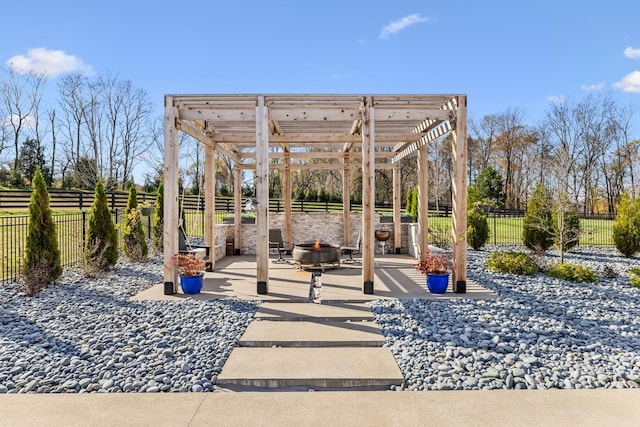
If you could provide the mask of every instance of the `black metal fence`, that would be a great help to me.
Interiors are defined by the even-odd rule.
[[[0,216],[0,281],[13,280],[18,273],[21,260],[24,255],[28,230],[29,217],[25,215],[19,216]],[[57,237],[63,266],[69,266],[79,264],[83,261],[84,245],[84,239],[88,217],[88,212],[80,212],[78,213],[54,214],[53,219],[57,226]],[[151,214],[142,216],[142,222],[144,226],[146,235],[150,237],[151,225]],[[115,209],[112,213],[116,225],[122,223],[123,219],[124,209]],[[121,231],[118,227],[119,243],[122,242]]]
[[[16,276],[25,246],[28,227],[28,215],[19,216],[0,216],[0,281],[10,280]],[[67,266],[82,263],[85,231],[89,212],[84,211],[76,213],[54,214],[63,265]],[[490,231],[489,244],[502,245],[522,243],[522,234],[523,212],[496,211],[489,214],[488,219]],[[580,220],[583,233],[579,245],[613,246],[612,229],[613,217],[608,215],[584,217]],[[185,209],[184,216],[185,222],[184,226],[186,234],[190,237],[202,237],[204,233],[204,210]],[[432,232],[446,235],[451,226],[450,208],[442,207],[438,210],[429,210],[429,227]],[[337,211],[342,209],[342,204],[296,202],[296,211],[308,212],[319,211]],[[233,211],[233,204],[229,205],[216,205],[216,223],[223,223],[225,218]],[[143,211],[142,219],[147,237],[151,235],[153,209]],[[388,207],[376,205],[376,210],[382,213],[381,222],[391,222]],[[124,208],[117,208],[112,210],[113,217],[116,224],[122,223]],[[280,201],[270,201],[270,211],[275,212],[282,211],[283,207]],[[360,210],[359,206],[354,206],[353,210]],[[404,222],[408,217],[402,217]]]

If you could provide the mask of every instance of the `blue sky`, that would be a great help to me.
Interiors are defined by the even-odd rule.
[[[590,93],[610,92],[624,105],[640,106],[640,2],[612,0],[606,2],[582,1],[463,1],[457,2],[398,0],[248,1],[120,1],[27,0],[4,2],[0,9],[4,18],[0,27],[0,64],[6,67],[9,61],[49,72],[51,89],[62,72],[75,71],[91,74],[112,72],[146,90],[162,114],[163,94],[212,93],[403,93],[412,94],[467,93],[471,118],[502,112],[511,107],[521,108],[531,125],[541,118],[551,100],[566,97],[580,99]]]

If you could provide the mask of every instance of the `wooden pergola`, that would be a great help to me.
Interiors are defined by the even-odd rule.
[[[344,226],[344,241],[348,243],[350,226],[349,222],[351,173],[356,167],[362,170],[362,285],[364,294],[374,293],[374,235],[375,169],[393,169],[394,250],[399,254],[401,245],[401,180],[399,162],[402,158],[417,153],[419,200],[419,247],[422,252],[428,247],[428,212],[427,149],[430,142],[448,133],[452,132],[453,174],[453,207],[452,232],[454,271],[453,286],[455,292],[466,292],[466,186],[467,130],[466,95],[169,95],[165,96],[164,157],[164,271],[165,293],[176,292],[177,268],[170,263],[172,255],[178,252],[178,130],[187,134],[205,145],[205,238],[210,244],[215,241],[215,152],[225,156],[234,163],[234,234],[236,243],[241,241],[241,178],[243,170],[256,170],[256,227],[257,293],[266,294],[269,288],[268,199],[269,169],[283,170],[285,229],[285,240],[291,241],[291,170],[331,168],[341,170],[343,178]],[[323,163],[313,163],[317,159],[323,159]]]

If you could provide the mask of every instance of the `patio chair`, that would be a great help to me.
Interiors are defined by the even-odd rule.
[[[293,244],[285,245],[285,242],[283,241],[282,232],[280,229],[269,229],[269,248],[272,249],[272,248],[277,249],[278,253],[278,258],[272,262],[277,263],[284,263],[288,261],[283,258],[283,254],[291,254],[293,248]]]
[[[347,246],[341,245],[340,248],[342,254],[348,254],[349,258],[344,260],[343,262],[348,263],[354,263],[355,261],[352,256],[355,252],[355,254],[359,254],[361,251],[361,238],[362,233],[361,230],[358,234],[356,245],[351,245]]]
[[[178,234],[178,253],[201,253],[202,250],[204,250],[204,254],[203,258],[205,261],[205,267],[206,271],[212,271],[212,264],[210,260],[210,245],[200,245],[187,243],[187,239],[182,227],[178,227]]]

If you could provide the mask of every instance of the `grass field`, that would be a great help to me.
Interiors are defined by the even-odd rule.
[[[24,249],[27,231],[27,210],[0,211],[0,280],[7,278],[14,277],[19,261]],[[82,258],[82,241],[86,212],[74,211],[54,211],[54,219],[58,226],[58,237],[61,250],[63,265],[68,265],[81,262]],[[494,218],[489,217],[489,223],[490,233],[489,244],[521,244],[523,218],[506,217]],[[580,245],[613,246],[612,231],[612,220],[590,219],[584,219],[580,221],[585,232],[580,240]],[[186,211],[185,216],[185,231],[188,237],[202,237],[204,233],[204,214],[200,211]],[[444,236],[451,224],[451,217],[429,217],[429,228],[434,232]],[[151,224],[151,217],[143,216],[142,220],[148,237]],[[221,223],[225,213],[216,213],[216,222]],[[122,222],[120,210],[116,223]]]

